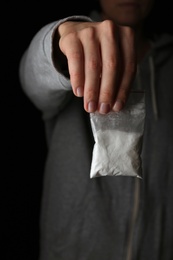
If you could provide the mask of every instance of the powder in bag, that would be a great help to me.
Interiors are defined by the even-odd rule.
[[[144,130],[145,112],[145,107],[144,92],[139,92],[135,91],[130,93],[128,101],[125,107],[122,111],[118,112],[114,112],[112,111],[105,115],[98,113],[99,112],[90,113],[90,118],[92,130],[95,142],[93,149],[92,160],[91,164],[90,177],[91,178],[102,176],[132,176],[142,178],[142,162],[141,157],[142,143],[142,139]]]

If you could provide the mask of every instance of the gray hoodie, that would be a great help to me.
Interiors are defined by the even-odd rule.
[[[74,96],[71,89],[70,80],[64,76],[62,71],[58,71],[54,66],[52,59],[52,37],[58,25],[68,19],[83,19],[87,20],[91,18],[74,16],[48,24],[39,31],[32,40],[21,60],[20,67],[20,75],[21,87],[28,97],[42,113],[45,125],[48,147],[48,153],[45,167],[40,224],[40,260],[173,260],[173,37],[166,34],[155,38],[152,43],[152,48],[139,65],[138,76],[146,95],[146,113],[144,135],[142,147],[142,157],[143,173],[142,180],[134,177],[120,176],[112,177],[108,176],[91,179],[89,174],[91,165],[92,153],[94,142],[88,114],[83,110],[83,100]]]

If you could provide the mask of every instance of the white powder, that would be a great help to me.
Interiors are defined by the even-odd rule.
[[[142,177],[140,176],[141,168],[141,160],[140,156],[141,144],[140,139],[141,141],[141,133],[132,132],[134,133],[125,132],[117,130],[106,130],[104,131],[100,130],[95,133],[95,143],[93,151],[93,156],[90,174],[90,178],[109,175],[110,176],[116,176],[120,175]]]
[[[91,125],[95,142],[93,152],[90,174],[90,178],[102,176],[120,176],[118,175],[127,176],[133,176],[141,178],[142,168],[141,156],[140,155],[142,147],[142,140],[144,129],[145,114],[145,110],[144,93],[138,92],[131,93],[126,106],[123,110],[117,113],[112,111],[105,115],[102,115],[97,112],[90,114]]]

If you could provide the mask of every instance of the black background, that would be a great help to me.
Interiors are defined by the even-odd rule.
[[[24,94],[20,86],[18,75],[18,69],[21,56],[36,32],[45,24],[69,15],[80,14],[87,14],[91,8],[92,1],[79,4],[75,1],[66,4],[62,3],[61,8],[57,1],[50,1],[46,2],[40,1],[36,1],[24,2],[21,4],[13,2],[7,2],[3,8],[1,7],[1,55],[1,72],[0,76],[1,98],[1,116],[0,120],[1,124],[1,154],[2,162],[1,173],[2,179],[1,183],[2,189],[1,202],[1,214],[2,218],[1,222],[2,228],[1,236],[3,241],[1,245],[3,259],[8,260],[14,259],[23,260],[38,260],[39,238],[39,216],[43,174],[44,162],[47,153],[44,132],[44,127],[40,112],[37,110]],[[157,1],[158,5],[150,20],[152,29],[153,28],[157,31],[165,31],[173,33],[173,20],[171,10],[171,6],[169,1]],[[66,9],[68,4],[68,11]]]

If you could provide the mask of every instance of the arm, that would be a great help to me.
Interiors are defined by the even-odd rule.
[[[79,17],[74,16],[49,24],[45,26],[35,35],[30,44],[28,48],[23,55],[20,62],[19,71],[19,75],[22,89],[31,100],[37,108],[43,112],[44,118],[48,118],[57,114],[62,107],[68,100],[71,94],[72,94],[70,81],[66,74],[67,68],[63,71],[63,65],[59,67],[59,71],[53,61],[53,50],[54,36],[57,29],[59,25],[69,19],[72,20],[80,19],[87,20],[91,19],[83,16]],[[61,64],[61,56],[59,57],[60,61],[59,64]]]

